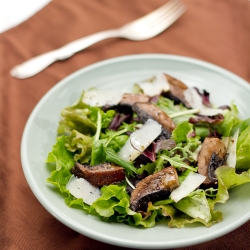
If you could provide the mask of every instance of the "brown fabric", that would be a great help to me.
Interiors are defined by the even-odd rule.
[[[20,80],[12,78],[9,74],[9,70],[14,66],[41,53],[57,48],[71,41],[95,32],[118,27],[147,13],[164,4],[167,0],[91,0],[54,0],[39,12],[19,26],[0,34],[0,169],[0,249],[26,249],[82,249],[86,250],[101,249],[125,249],[96,241],[79,234],[60,223],[43,208],[32,193],[25,179],[20,162],[20,145],[23,129],[30,113],[41,97],[60,80],[76,70],[101,60],[123,55],[143,53],[162,53],[182,55],[200,59],[219,65],[235,73],[250,82],[250,1],[246,0],[182,0],[187,9],[186,13],[172,26],[166,31],[155,38],[146,41],[136,42],[120,39],[112,39],[101,42],[79,53],[67,60],[55,63],[39,74],[29,79]],[[199,245],[187,247],[181,249],[228,249],[232,250],[241,249],[250,249],[250,221],[236,230],[220,238]]]

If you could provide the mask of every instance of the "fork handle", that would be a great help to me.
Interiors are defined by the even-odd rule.
[[[70,57],[76,53],[102,40],[109,38],[118,37],[120,36],[119,31],[114,29],[115,30],[102,31],[71,42],[60,48],[40,55],[28,60],[21,64],[14,67],[10,72],[13,77],[21,79],[27,78],[35,75],[40,72],[54,62],[59,60],[63,60]]]

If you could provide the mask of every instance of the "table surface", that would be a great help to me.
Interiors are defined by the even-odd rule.
[[[48,1],[42,0],[39,7],[33,8],[32,12],[26,12],[25,17],[0,30],[0,85],[0,160],[1,164],[0,173],[0,249],[125,249],[96,241],[78,233],[65,226],[48,213],[37,200],[31,191],[25,179],[22,169],[20,157],[20,146],[23,130],[31,111],[46,92],[63,78],[81,68],[102,60],[124,55],[147,53],[159,53],[181,55],[199,59],[210,62],[229,70],[250,82],[250,1],[246,0],[182,0],[187,9],[184,15],[172,26],[166,31],[154,38],[146,41],[136,42],[120,39],[112,39],[101,42],[77,54],[70,59],[54,63],[42,72],[33,77],[21,80],[11,77],[9,72],[12,67],[39,54],[55,49],[71,41],[99,31],[115,28],[146,14],[164,4],[167,0],[126,0],[91,0],[58,0]],[[250,249],[250,221],[228,234],[208,242],[183,248],[196,250],[209,249]],[[14,9],[21,11],[17,4]]]

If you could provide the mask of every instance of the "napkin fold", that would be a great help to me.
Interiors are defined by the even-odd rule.
[[[124,55],[147,53],[160,53],[187,56],[210,62],[229,70],[250,82],[250,1],[246,0],[182,0],[187,10],[182,17],[163,33],[156,37],[146,41],[137,42],[116,38],[106,40],[94,45],[66,60],[54,63],[36,76],[21,80],[11,77],[9,72],[12,67],[39,54],[55,49],[71,41],[99,31],[116,28],[126,23],[144,15],[164,4],[167,0],[149,0],[145,1],[137,0],[91,0],[53,0],[39,12],[18,26],[0,34],[0,160],[0,249],[87,249],[103,249],[116,250],[125,248],[114,246],[91,239],[74,231],[62,224],[46,211],[34,196],[26,181],[21,167],[20,150],[21,138],[25,124],[33,108],[44,94],[59,81],[73,72],[83,67],[102,60]],[[237,250],[250,248],[250,221],[228,234],[208,242],[193,246],[178,249],[192,250],[223,249]]]

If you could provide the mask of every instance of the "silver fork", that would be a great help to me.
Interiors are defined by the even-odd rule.
[[[178,0],[170,0],[169,2],[152,12],[117,29],[108,30],[99,32],[71,42],[60,48],[35,57],[21,64],[14,67],[9,73],[14,77],[21,79],[27,78],[33,76],[41,71],[54,62],[58,60],[63,60],[70,57],[76,53],[104,39],[117,37],[124,38],[137,41],[144,40],[154,37],[162,32],[172,24],[184,13],[185,9],[182,3]]]

